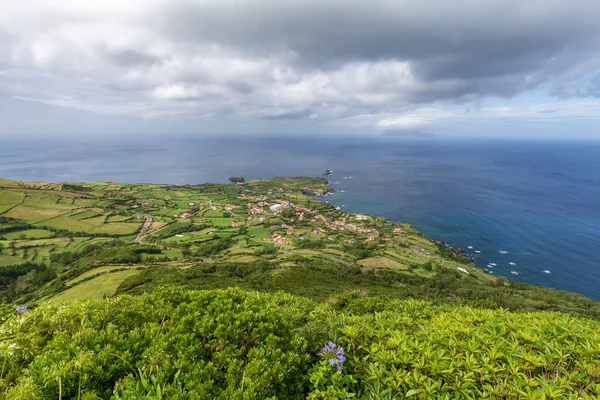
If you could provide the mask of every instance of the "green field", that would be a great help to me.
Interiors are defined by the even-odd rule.
[[[214,227],[231,227],[232,225],[233,219],[231,218],[211,218],[210,221]]]
[[[0,237],[4,237],[5,239],[10,240],[19,239],[23,237],[27,239],[33,239],[48,238],[54,236],[54,233],[50,231],[42,229],[27,229],[20,231],[16,231],[0,234]]]
[[[20,203],[21,203],[25,196],[23,193],[16,192],[10,191],[0,191],[0,215]]]
[[[110,265],[112,266],[107,266],[95,268],[80,275],[78,277],[66,282],[66,286],[72,286],[90,277],[107,273],[119,269],[127,269],[127,270],[136,268],[143,267],[142,265]]]
[[[258,227],[253,227],[248,230],[248,235],[257,239],[263,239],[268,237],[268,233],[270,232],[270,229],[266,227],[260,226]]]
[[[0,267],[4,266],[20,264],[24,262],[25,261],[21,258],[4,254],[0,254]]]
[[[83,220],[96,217],[98,217],[102,214],[89,210],[91,211],[86,211],[75,213],[77,214],[72,214],[71,217],[77,220]]]
[[[99,276],[71,287],[59,294],[49,299],[48,302],[67,302],[80,299],[87,299],[100,298],[114,295],[119,285],[126,279],[139,273],[139,271],[133,270],[127,270],[123,271],[120,271],[105,273]]]
[[[34,224],[39,222],[48,220],[68,213],[69,210],[40,207],[32,206],[19,205],[4,214],[5,216],[18,219],[30,223]]]

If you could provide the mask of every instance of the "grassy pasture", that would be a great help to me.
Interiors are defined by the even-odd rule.
[[[222,210],[216,209],[218,210],[207,209],[203,214],[202,216],[208,218],[213,218],[218,217],[216,218],[222,217]]]
[[[23,193],[16,192],[8,190],[0,190],[0,213],[9,208],[21,202],[24,197]]]
[[[0,253],[0,267],[4,266],[21,264],[25,262],[26,261],[18,257],[14,257],[6,254]]]
[[[16,205],[14,204],[0,204],[0,215],[1,215]]]
[[[210,220],[212,225],[218,227],[231,227],[232,225],[233,219],[231,218],[211,218]]]
[[[104,223],[105,217],[101,216],[81,220],[73,218],[73,215],[63,215],[56,218],[45,221],[39,225],[51,227],[57,229],[64,229],[69,231],[78,232],[93,232],[97,228],[101,227]]]
[[[140,229],[141,224],[131,223],[107,223],[95,229],[94,233],[102,234],[119,235],[128,235],[133,234]]]
[[[19,205],[7,212],[5,215],[12,218],[20,219],[26,222],[34,224],[43,221],[51,219],[67,213],[69,210],[54,209],[50,209],[31,206]]]
[[[0,235],[1,236],[8,240],[13,240],[21,238],[24,234],[25,239],[33,239],[48,238],[54,236],[54,233],[50,231],[42,229],[27,229],[19,231],[12,232],[8,232]]]
[[[255,256],[249,255],[241,255],[243,256],[239,256],[231,258],[231,261],[234,262],[248,263],[249,262],[257,261],[259,258]]]
[[[71,215],[71,218],[73,218],[77,220],[83,220],[92,218],[100,216],[101,214],[91,210],[86,210],[88,211],[84,211]]]
[[[102,298],[106,296],[110,296],[114,295],[119,285],[126,279],[139,273],[139,270],[125,270],[109,273],[105,273],[99,276],[74,286],[73,286],[48,300],[50,302],[67,302],[82,299]]]
[[[270,231],[270,229],[266,227],[262,226],[259,226],[255,227],[251,227],[248,231],[248,235],[257,239],[261,239],[270,237],[268,235]]]
[[[107,222],[111,223],[118,222],[122,222],[131,219],[131,216],[117,215],[111,215],[107,217]]]
[[[69,238],[69,244],[65,248],[66,250],[71,251],[80,251],[85,247],[92,244],[98,244],[104,242],[111,241],[113,238],[106,238],[98,237],[100,238],[78,237],[73,238]]]
[[[14,241],[15,245],[15,248],[40,247],[48,246],[61,247],[66,247],[70,241],[66,241],[62,238],[46,238],[44,239],[18,240]],[[6,241],[2,243],[4,243],[6,247]]]
[[[407,270],[408,268],[407,266],[400,263],[389,258],[383,257],[371,257],[373,258],[368,258],[358,261],[358,265],[359,264],[365,267],[372,268],[385,268],[394,269]]]
[[[92,276],[108,273],[115,270],[124,268],[128,270],[133,269],[140,267],[144,267],[141,265],[113,265],[109,266],[104,266],[92,269],[71,280],[65,283],[68,286],[72,286]]]
[[[75,202],[75,198],[71,197],[69,197],[61,196],[56,204],[58,204],[66,207],[70,206],[74,206]]]

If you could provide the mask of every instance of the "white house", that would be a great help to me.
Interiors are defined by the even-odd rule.
[[[271,211],[276,212],[280,211],[282,209],[282,205],[280,204],[275,204],[271,206],[270,207]]]

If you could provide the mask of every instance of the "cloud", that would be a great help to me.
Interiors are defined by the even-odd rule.
[[[284,1],[266,0],[144,0],[68,1],[24,0],[0,3],[0,92],[6,97],[18,97],[61,106],[99,112],[149,117],[182,116],[232,116],[270,120],[300,119],[357,123],[369,122],[373,126],[415,128],[455,116],[431,111],[466,105],[475,109],[488,98],[512,97],[531,90],[544,90],[555,97],[600,97],[600,56],[600,2],[593,0],[489,0],[458,0],[450,2],[438,0],[351,0],[347,1],[323,0]]]
[[[441,122],[455,119],[464,114],[464,112],[458,112],[453,110],[429,107],[424,107],[404,112],[399,115],[388,115],[380,116],[379,120],[376,124],[377,128],[386,129],[412,130],[422,128]]]

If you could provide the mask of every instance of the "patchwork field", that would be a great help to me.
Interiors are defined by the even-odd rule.
[[[43,279],[62,279],[62,285],[27,281],[26,274],[18,278],[24,287],[16,296],[38,291],[59,300],[110,295],[125,278],[139,274],[130,265],[158,265],[180,269],[183,264],[189,269],[207,264],[231,263],[252,265],[277,263],[289,267],[309,263],[329,265],[333,268],[356,268],[365,272],[384,270],[402,272],[405,277],[416,276],[431,277],[442,271],[458,272],[468,261],[441,254],[438,246],[407,225],[392,224],[370,216],[356,217],[308,196],[326,193],[329,189],[325,180],[312,178],[277,178],[250,182],[245,185],[224,185],[210,184],[183,186],[161,185],[130,185],[107,182],[54,184],[28,183],[0,180],[0,266],[35,264],[22,268],[48,269],[56,273],[46,273]],[[491,281],[495,278],[469,266],[469,276]],[[279,269],[269,266],[270,274],[281,277]],[[143,281],[142,286],[154,285],[156,278]],[[456,276],[465,280],[468,274],[460,273]],[[114,272],[117,265],[128,270]],[[276,211],[270,209],[275,203],[280,208]],[[231,274],[225,274],[224,282],[231,278]],[[239,271],[232,276],[246,276]],[[62,294],[52,293],[66,288]]]

